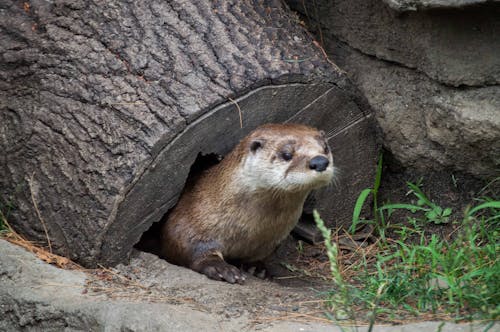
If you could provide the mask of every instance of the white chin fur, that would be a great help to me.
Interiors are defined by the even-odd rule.
[[[284,190],[288,190],[292,191],[309,189],[310,190],[319,188],[328,185],[332,181],[333,177],[333,168],[329,168],[323,172],[317,172],[312,170],[307,172],[298,172],[288,173],[287,176],[277,183],[275,185],[276,187]]]

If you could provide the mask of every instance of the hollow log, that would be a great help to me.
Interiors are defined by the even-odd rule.
[[[310,124],[326,131],[346,182],[319,193],[315,203],[328,220],[344,220],[348,214],[341,206],[354,198],[341,192],[343,188],[355,189],[371,184],[375,146],[370,110],[361,95],[338,69],[328,60],[297,19],[280,1],[93,1],[77,0],[37,1],[9,1],[0,3],[0,183],[2,211],[17,232],[86,266],[111,265],[126,261],[133,246],[152,223],[158,221],[176,203],[192,164],[199,153],[224,155],[247,133],[262,123],[291,121]]]

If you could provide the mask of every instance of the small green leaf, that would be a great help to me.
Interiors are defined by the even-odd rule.
[[[432,211],[429,211],[425,214],[428,219],[433,220],[437,217],[436,211],[434,210],[430,210]]]

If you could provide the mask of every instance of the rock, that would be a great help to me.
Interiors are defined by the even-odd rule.
[[[339,43],[335,44],[340,46],[329,50],[337,62],[352,75],[353,80],[357,82],[376,112],[376,117],[383,134],[384,145],[405,167],[413,167],[421,170],[436,169],[454,169],[485,178],[498,177],[500,166],[500,85],[480,88],[460,89],[444,86],[413,70],[375,59]]]
[[[489,2],[498,2],[498,0],[382,0],[387,3],[390,7],[399,11],[410,11],[430,9],[437,8],[460,8],[466,6],[481,4]]]
[[[380,0],[348,0],[332,1],[324,0],[305,3],[309,17],[320,24],[325,36],[332,35],[365,54],[413,68],[446,85],[458,86],[474,86],[495,85],[500,83],[500,40],[498,36],[500,29],[500,3],[496,1],[488,5],[468,7],[461,9],[447,9],[418,12],[399,13],[390,8]],[[301,1],[289,1],[291,7],[306,14]]]
[[[461,11],[453,10],[443,10],[419,13],[398,14],[377,0],[354,1],[316,1],[319,10],[308,8],[307,13],[320,24],[327,54],[357,83],[375,110],[377,122],[383,134],[383,144],[404,167],[417,167],[421,170],[439,169],[460,170],[479,177],[490,178],[498,176],[500,168],[500,59],[500,39],[496,36],[500,30],[500,7],[494,4],[467,8]],[[296,10],[303,10],[302,5],[296,5]]]
[[[238,331],[248,321],[244,318],[228,321],[222,316],[191,308],[187,305],[174,305],[165,303],[153,303],[130,290],[125,300],[115,299],[100,295],[83,294],[83,290],[87,288],[87,276],[84,272],[62,270],[40,261],[31,253],[0,238],[0,282],[2,286],[0,290],[0,331],[59,331],[63,330],[76,331],[190,331],[213,330],[224,326],[224,330]],[[165,265],[171,276],[183,276],[184,278],[167,279],[164,275],[156,276],[156,280],[165,281],[172,287],[182,287],[183,282],[192,281],[186,286],[200,297],[203,296],[198,287],[207,287],[208,297],[221,298],[216,295],[222,293],[230,297],[231,290],[227,285],[209,280],[203,276],[186,269],[173,266],[156,258],[156,262]],[[215,287],[211,293],[210,284],[218,285],[220,288]],[[110,286],[109,290],[117,292],[118,288]],[[149,266],[151,273],[155,269]],[[163,301],[169,296],[165,295]]]
[[[0,317],[0,331],[127,331],[217,331],[242,331],[251,326],[262,331],[324,331],[341,332],[343,328],[336,325],[316,322],[299,323],[288,320],[277,319],[269,323],[255,325],[251,311],[260,313],[267,307],[280,307],[291,292],[272,283],[256,280],[248,286],[232,285],[210,280],[190,270],[171,265],[151,255],[143,253],[134,259],[133,265],[121,269],[126,270],[143,270],[137,273],[141,278],[134,283],[164,284],[164,287],[159,295],[163,296],[162,302],[155,302],[130,290],[127,297],[122,299],[101,295],[82,294],[82,290],[87,289],[88,275],[82,272],[62,270],[42,262],[31,253],[0,238]],[[399,326],[375,326],[374,332],[394,332],[401,331],[414,332],[439,329],[444,332],[461,331],[482,331],[485,326],[477,325],[445,323],[442,327],[440,322],[423,322]],[[180,291],[179,298],[193,295],[199,301],[191,304],[173,304],[165,303],[169,291]],[[151,290],[150,299],[154,298],[154,286],[148,286]],[[499,331],[497,323],[488,331]],[[108,296],[119,290],[111,288]],[[367,327],[359,327],[358,331],[367,331]],[[288,299],[298,303],[297,299],[292,297]],[[168,279],[161,273],[168,272]]]

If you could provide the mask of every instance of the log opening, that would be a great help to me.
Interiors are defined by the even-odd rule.
[[[168,215],[173,207],[166,212],[166,214],[158,221],[153,223],[141,236],[140,240],[134,246],[135,249],[151,253],[161,257],[161,230],[168,217]],[[202,172],[219,163],[224,158],[220,155],[215,153],[202,154],[200,152],[191,166],[184,188],[192,181],[194,181]]]

